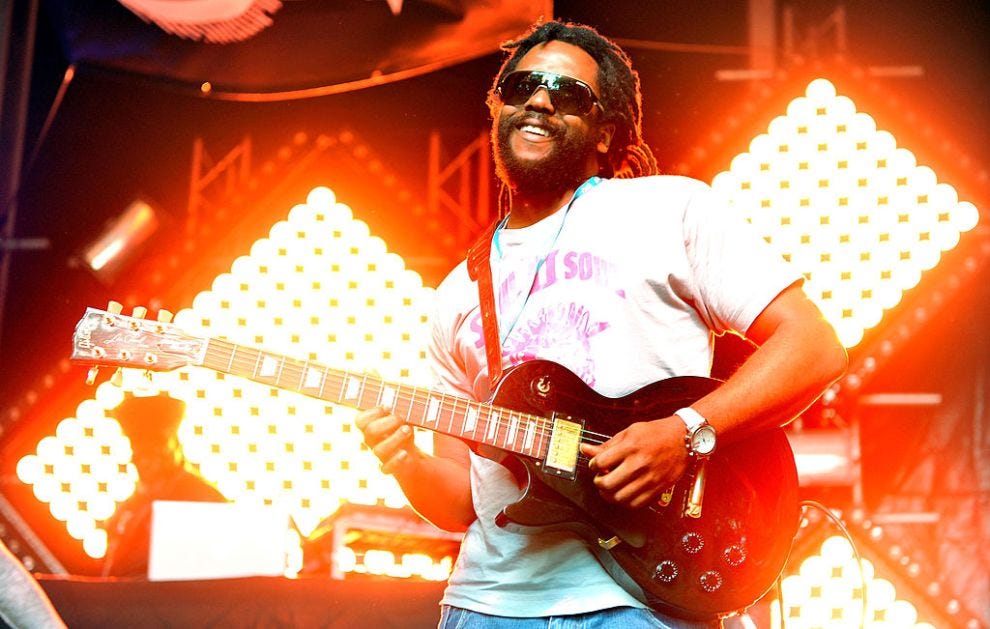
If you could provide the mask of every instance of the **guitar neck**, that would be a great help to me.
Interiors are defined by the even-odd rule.
[[[480,443],[530,458],[544,459],[548,451],[553,425],[552,419],[476,402],[424,388],[388,382],[369,374],[329,368],[309,361],[304,361],[215,338],[207,339],[201,365],[216,371],[243,377],[256,382],[301,393],[308,396],[357,409],[381,406],[408,424]]]

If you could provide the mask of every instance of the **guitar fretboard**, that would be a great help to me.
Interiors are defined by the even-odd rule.
[[[424,388],[388,382],[368,374],[329,368],[318,364],[235,344],[224,340],[212,338],[208,340],[202,363],[205,367],[345,406],[362,409],[380,406],[411,425],[481,443],[535,459],[544,459],[548,451],[553,425],[552,419],[476,402]]]

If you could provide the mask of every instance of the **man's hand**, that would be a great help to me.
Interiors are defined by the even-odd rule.
[[[673,416],[657,420],[632,424],[601,445],[581,444],[581,453],[590,457],[589,468],[595,473],[594,482],[601,495],[607,500],[633,508],[643,507],[657,502],[663,492],[669,489],[686,469],[689,456],[684,443],[685,430],[683,421]]]
[[[363,433],[365,442],[381,462],[381,471],[387,474],[394,474],[405,467],[414,458],[418,457],[422,454],[414,443],[412,428],[382,408],[377,407],[359,412],[355,421],[357,426]]]

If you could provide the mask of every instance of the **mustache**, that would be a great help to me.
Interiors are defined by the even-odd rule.
[[[537,125],[545,128],[552,137],[558,137],[564,133],[564,129],[554,117],[543,112],[522,110],[501,118],[499,122],[499,130],[501,135],[507,135],[510,130],[519,126],[524,123]]]

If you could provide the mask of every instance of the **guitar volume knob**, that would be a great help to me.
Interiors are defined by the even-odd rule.
[[[699,553],[703,548],[705,544],[704,538],[700,533],[694,532],[688,532],[683,535],[681,541],[682,547],[686,553],[693,555]]]
[[[715,570],[710,570],[700,575],[698,581],[701,589],[708,593],[714,593],[723,585],[723,578],[719,572]]]
[[[723,559],[730,567],[737,567],[743,564],[747,560],[747,555],[745,546],[741,544],[732,544],[723,550]]]
[[[673,583],[677,578],[679,574],[679,569],[676,563],[670,560],[664,560],[657,565],[653,576],[654,580],[667,584]]]

